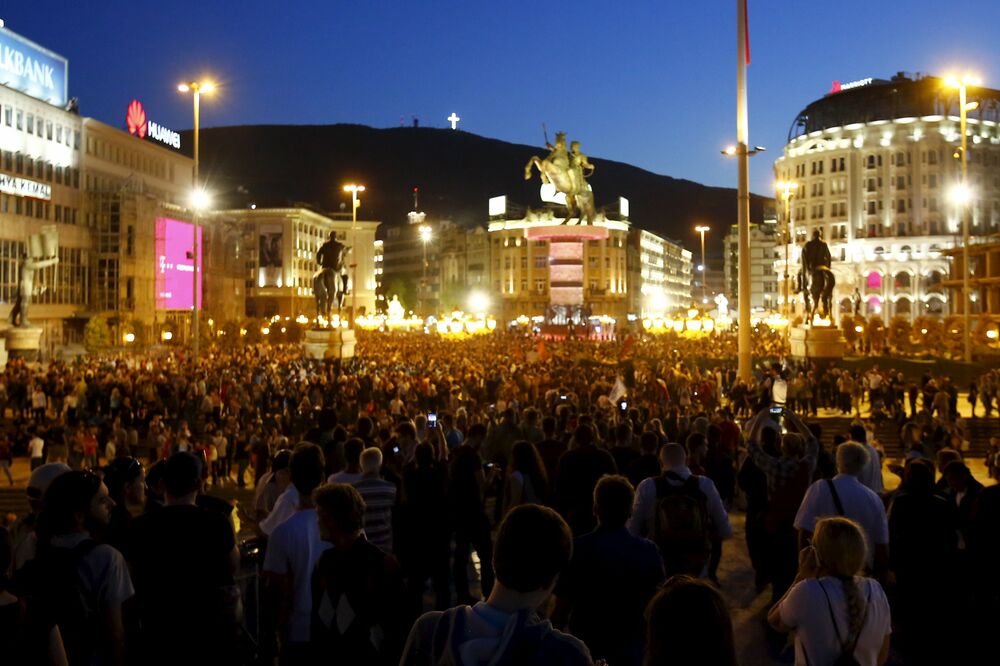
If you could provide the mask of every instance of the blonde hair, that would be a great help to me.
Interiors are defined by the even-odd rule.
[[[865,534],[859,524],[852,520],[842,517],[830,517],[819,520],[816,524],[812,544],[821,567],[825,572],[841,581],[848,609],[849,623],[849,637],[859,636],[864,618],[865,605],[855,580],[855,576],[861,573],[866,560],[867,546]]]

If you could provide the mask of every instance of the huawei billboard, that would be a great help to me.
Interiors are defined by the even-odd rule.
[[[156,218],[156,227],[155,248],[157,259],[155,287],[156,291],[156,308],[163,310],[189,310],[193,308],[194,281],[192,275],[194,271],[194,264],[192,251],[194,228],[193,224],[168,218]],[[202,289],[202,231],[199,227],[197,263],[199,275],[197,287],[199,305],[203,304]]]

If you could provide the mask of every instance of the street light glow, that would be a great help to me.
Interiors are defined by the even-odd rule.
[[[964,183],[958,183],[952,187],[949,193],[949,197],[952,202],[957,205],[967,205],[970,201],[972,197],[971,189]]]
[[[364,192],[366,188],[364,185],[348,184],[343,187],[344,192],[348,192],[357,193]]]
[[[197,188],[192,191],[190,198],[191,206],[198,211],[206,210],[211,204],[211,198],[207,191],[201,188]]]
[[[430,240],[432,231],[430,226],[425,225],[421,225],[419,229],[419,233],[422,241],[426,242]]]
[[[488,295],[481,291],[474,291],[470,293],[468,300],[469,311],[476,314],[485,313],[489,307],[490,301]]]

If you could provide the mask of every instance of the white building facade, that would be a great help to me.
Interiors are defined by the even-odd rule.
[[[778,255],[779,240],[775,223],[770,220],[760,224],[752,224],[750,228],[750,239],[751,257],[750,261],[751,289],[750,294],[751,310],[755,312],[772,311],[779,307],[780,284],[775,262]],[[724,293],[728,299],[730,308],[736,308],[743,294],[739,294],[738,263],[739,246],[737,225],[733,225],[724,240]]]
[[[827,95],[801,111],[792,127],[784,153],[774,164],[775,179],[795,182],[787,218],[779,201],[781,231],[787,228],[794,242],[789,249],[792,279],[799,272],[801,247],[817,229],[830,247],[837,284],[834,295],[836,317],[855,311],[852,298],[860,297],[860,314],[913,319],[920,315],[941,316],[949,314],[947,293],[943,285],[950,263],[941,251],[961,243],[961,213],[948,194],[960,179],[960,162],[955,156],[960,143],[958,93],[938,77],[908,77],[901,74],[887,81],[867,79]],[[979,108],[969,112],[968,128],[971,234],[974,239],[1000,230],[1000,91],[978,88],[969,90],[969,100],[979,102]],[[784,273],[784,244],[775,263],[775,272]],[[792,298],[792,306],[801,314],[801,298]]]

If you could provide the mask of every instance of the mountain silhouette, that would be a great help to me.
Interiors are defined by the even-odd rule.
[[[419,209],[432,218],[445,218],[466,226],[483,225],[487,220],[488,198],[506,194],[513,209],[542,208],[537,171],[529,182],[523,179],[523,167],[532,155],[546,156],[545,147],[514,144],[465,132],[446,129],[405,127],[378,129],[360,125],[338,124],[334,125],[263,125],[208,128],[201,131],[200,172],[218,207],[242,207],[252,203],[260,207],[305,206],[320,212],[350,212],[350,197],[343,192],[343,185],[352,182],[366,185],[359,217],[380,220],[386,225],[406,224],[406,212],[413,210],[413,188],[419,188]],[[621,162],[591,157],[597,169],[590,179],[598,207],[617,212],[619,195],[629,199],[631,223],[665,237],[680,240],[695,248],[694,224],[709,224],[715,230],[727,229],[737,221],[736,191],[657,174]],[[751,195],[751,220],[760,221],[766,197]],[[191,131],[185,131],[183,145],[190,146]]]

